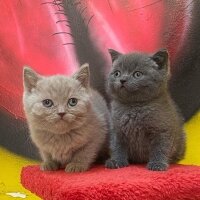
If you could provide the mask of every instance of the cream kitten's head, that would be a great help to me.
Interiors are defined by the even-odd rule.
[[[24,67],[24,95],[23,99],[24,103],[24,107],[28,122],[31,127],[35,126],[35,128],[47,130],[52,132],[56,134],[63,134],[73,129],[78,128],[83,125],[87,118],[90,107],[90,99],[89,76],[89,64],[84,64],[77,73],[70,77],[59,75],[52,76],[46,77],[38,74],[30,68]]]

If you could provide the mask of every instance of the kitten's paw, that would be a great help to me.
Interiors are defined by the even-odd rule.
[[[167,163],[157,162],[150,162],[147,164],[147,168],[150,170],[155,171],[166,171],[168,167],[168,164]]]
[[[128,161],[118,161],[110,159],[108,160],[107,160],[105,164],[106,168],[114,169],[119,168],[127,167],[129,165]]]
[[[59,163],[52,161],[48,161],[50,162],[44,162],[40,165],[40,169],[43,171],[53,171],[58,170],[60,166]]]
[[[89,167],[88,166],[88,165],[81,163],[70,163],[66,165],[65,171],[70,173],[77,172],[82,172],[87,171]]]

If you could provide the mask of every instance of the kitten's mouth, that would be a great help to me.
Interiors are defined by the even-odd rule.
[[[122,86],[121,84],[120,89],[126,89],[126,88],[123,84]]]
[[[61,123],[66,122],[66,120],[62,118],[61,120],[60,118],[60,122],[63,122]]]
[[[66,121],[62,118],[60,118],[55,121],[57,123],[62,123]]]

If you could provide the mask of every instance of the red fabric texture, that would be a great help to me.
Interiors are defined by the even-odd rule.
[[[95,167],[88,171],[83,173],[69,174],[62,170],[54,172],[44,172],[40,171],[38,166],[29,166],[22,169],[21,178],[21,182],[23,186],[39,196],[43,199],[48,200],[65,200],[63,199],[72,200],[101,200],[99,199],[108,200],[150,200],[192,200],[200,200],[200,167],[194,166],[175,165],[171,166],[169,170],[165,172],[156,172],[147,170],[145,166],[137,165],[128,167],[114,170],[106,169],[102,166]]]

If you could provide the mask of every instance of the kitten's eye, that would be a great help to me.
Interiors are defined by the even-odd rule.
[[[52,107],[53,105],[53,101],[50,99],[46,99],[42,101],[43,105],[43,106],[48,107]]]
[[[121,72],[118,70],[114,72],[114,77],[116,78],[121,76]]]
[[[137,71],[132,75],[136,78],[139,78],[143,75],[142,72]]]
[[[72,107],[77,105],[78,101],[78,99],[74,98],[70,98],[68,101],[68,105]]]

